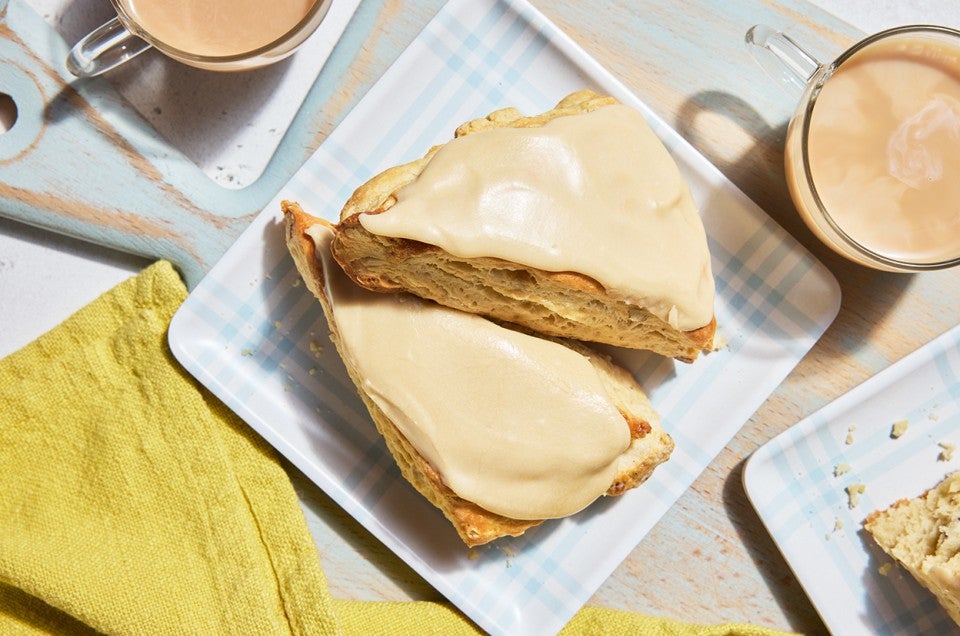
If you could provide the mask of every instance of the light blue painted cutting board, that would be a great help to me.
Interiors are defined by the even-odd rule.
[[[102,78],[77,82],[62,67],[69,46],[22,0],[0,0],[0,91],[11,96],[19,109],[15,126],[0,136],[0,214],[119,250],[174,262],[192,288],[216,261],[256,213],[260,211],[441,6],[441,0],[410,1],[364,0],[308,95],[267,169],[255,183],[238,191],[218,186],[183,154],[165,142]],[[755,21],[812,33],[818,41],[837,46],[858,36],[852,29],[799,0],[788,0],[775,7],[758,1],[592,2],[573,0],[534,3],[671,123],[691,114],[685,106],[739,103],[730,96],[748,99],[751,109],[724,107],[733,129],[754,139],[775,131],[789,115],[792,100],[750,67],[742,43],[742,33]],[[710,158],[723,150],[725,132],[690,140]],[[756,126],[757,111],[762,111],[766,125]]]

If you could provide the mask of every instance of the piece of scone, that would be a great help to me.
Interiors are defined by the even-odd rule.
[[[954,621],[960,624],[960,473],[952,473],[936,486],[917,498],[900,500],[887,509],[874,512],[865,519],[864,527],[884,550],[917,579],[923,586],[932,591]]]
[[[305,213],[296,203],[284,202],[286,243],[307,286],[321,302],[330,328],[330,335],[376,425],[405,478],[449,519],[467,546],[476,546],[506,535],[517,536],[546,519],[572,515],[602,495],[618,495],[648,479],[655,467],[668,459],[674,445],[644,393],[627,371],[582,345],[538,337],[408,294],[375,294],[354,284],[328,255],[334,227]]]
[[[671,156],[638,111],[588,90],[565,97],[555,108],[538,116],[524,117],[515,109],[503,109],[459,127],[454,140],[431,149],[424,158],[386,170],[358,188],[343,209],[333,247],[334,257],[356,283],[375,291],[407,291],[455,308],[518,324],[543,334],[649,350],[689,362],[711,347],[716,327],[713,302],[715,289],[704,227],[688,187]]]

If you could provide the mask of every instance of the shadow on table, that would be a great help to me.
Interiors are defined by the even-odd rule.
[[[706,91],[693,95],[680,109],[675,124],[681,135],[696,147],[703,148],[708,159],[752,200],[822,263],[836,278],[841,289],[841,306],[837,317],[815,346],[825,364],[858,355],[869,354],[870,336],[883,322],[885,316],[900,300],[915,278],[911,275],[886,273],[859,266],[841,257],[821,243],[805,225],[794,208],[786,183],[783,162],[783,146],[787,129],[786,121],[773,127],[748,103],[739,97],[722,91]],[[794,629],[803,633],[827,633],[822,621],[747,498],[742,481],[745,460],[740,460],[732,469],[723,486],[723,509],[762,578]],[[697,127],[698,117],[708,113],[735,123],[757,141],[751,149],[732,160],[717,152],[710,153],[711,141]]]
[[[834,357],[846,356],[868,346],[871,333],[882,324],[885,314],[897,304],[914,279],[913,275],[882,272],[855,264],[836,254],[819,241],[803,222],[794,208],[786,183],[783,162],[783,147],[787,127],[786,122],[772,128],[752,106],[737,96],[721,91],[706,91],[693,96],[685,102],[677,116],[676,124],[678,132],[697,148],[710,148],[710,143],[695,126],[699,115],[709,113],[721,116],[737,124],[758,141],[752,149],[733,161],[713,153],[706,153],[707,158],[741,190],[821,262],[836,277],[841,289],[841,308],[837,318],[821,339],[821,353]]]
[[[792,630],[805,634],[827,634],[827,630],[797,579],[746,497],[742,483],[743,470],[746,460],[742,460],[733,467],[723,486],[723,499],[724,509],[744,547],[774,598],[789,621]]]

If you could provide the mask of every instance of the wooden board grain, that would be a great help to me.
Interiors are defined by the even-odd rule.
[[[218,185],[175,148],[170,146],[103,78],[78,80],[67,73],[63,63],[69,49],[60,36],[22,0],[0,0],[0,85],[17,106],[16,124],[0,137],[0,215],[130,253],[170,260],[179,268],[190,288],[196,284],[248,223],[316,147],[330,125],[322,109],[341,82],[362,39],[343,38],[324,67],[324,83],[314,86],[266,172],[253,184],[241,190],[229,190]]]

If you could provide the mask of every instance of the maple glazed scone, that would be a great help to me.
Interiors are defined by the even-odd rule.
[[[354,284],[329,256],[334,226],[302,211],[296,203],[284,202],[286,242],[304,281],[321,302],[335,344],[356,387],[404,477],[448,518],[468,547],[509,535],[517,536],[543,520],[574,514],[602,495],[618,495],[640,484],[671,454],[673,443],[643,392],[628,372],[582,345],[543,338],[499,325],[478,315],[455,310],[409,294],[375,294]]]
[[[899,500],[888,508],[871,513],[864,522],[864,527],[882,549],[903,567],[922,585],[933,593],[952,619],[960,626],[960,471],[947,476],[937,485],[916,498]]]
[[[671,156],[637,110],[587,90],[563,98],[556,108],[538,116],[525,117],[510,107],[458,127],[454,140],[431,149],[423,158],[386,170],[358,188],[342,210],[333,255],[356,283],[375,291],[407,291],[456,308],[519,324],[544,334],[650,350],[689,362],[711,347],[715,330],[713,280],[705,230],[689,189]]]

